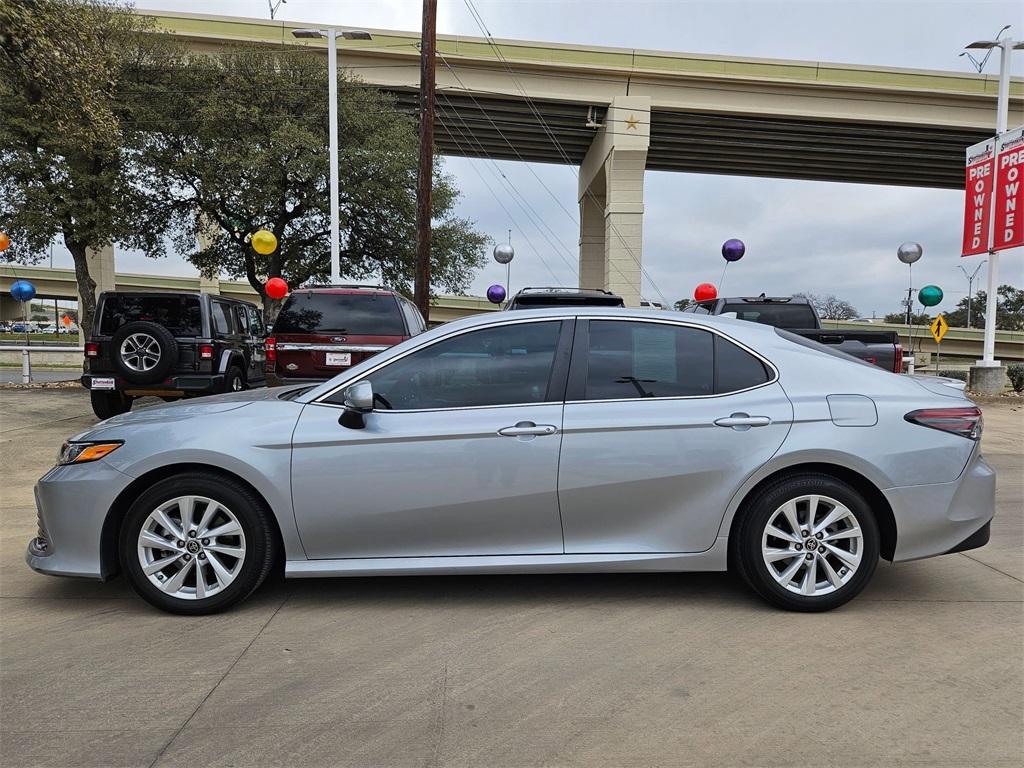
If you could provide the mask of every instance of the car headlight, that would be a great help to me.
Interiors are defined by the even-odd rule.
[[[122,442],[65,442],[62,446],[58,458],[58,464],[63,465],[96,461],[110,454],[121,446]]]

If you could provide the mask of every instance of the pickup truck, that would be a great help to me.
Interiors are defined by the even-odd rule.
[[[683,312],[714,315],[733,314],[739,319],[762,323],[786,330],[890,371],[901,373],[903,353],[898,334],[893,331],[866,331],[843,329],[824,329],[815,309],[805,297],[767,297],[763,294],[757,297],[719,298],[689,305]]]

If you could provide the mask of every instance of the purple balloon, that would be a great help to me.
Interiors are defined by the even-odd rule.
[[[487,290],[486,294],[489,301],[495,304],[500,304],[506,298],[506,290],[501,284],[492,284]]]
[[[722,255],[727,261],[732,262],[740,260],[745,253],[745,245],[740,239],[729,239],[722,245]]]

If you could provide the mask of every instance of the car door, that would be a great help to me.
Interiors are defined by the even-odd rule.
[[[385,363],[358,379],[371,382],[377,407],[364,418],[364,429],[341,426],[343,396],[340,390],[304,407],[293,436],[292,491],[297,522],[306,553],[312,559],[479,555],[550,554],[563,552],[557,493],[557,473],[564,392],[573,322],[556,320],[496,324],[454,333]]]
[[[777,382],[775,369],[751,351],[707,328],[675,322],[610,319],[591,319],[578,322],[564,414],[559,489],[566,553],[625,552],[698,552],[712,547],[727,505],[738,486],[779,449],[792,423],[792,406]]]

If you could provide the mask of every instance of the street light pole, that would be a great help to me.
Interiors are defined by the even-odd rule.
[[[994,40],[973,42],[966,49],[987,49],[1000,48],[1000,68],[997,101],[996,136],[1007,131],[1012,50],[1024,47],[1024,43],[1014,41],[1011,37]],[[998,279],[998,268],[999,254],[995,251],[990,251],[987,275],[987,288],[983,356],[976,364],[981,367],[997,367],[1001,364],[994,358],[994,350],[996,319]],[[992,206],[992,223],[995,217],[995,207]]]
[[[972,327],[971,322],[971,318],[973,299],[973,282],[978,272],[987,262],[987,260],[983,260],[972,273],[968,273],[961,264],[959,268],[967,278],[969,282],[967,313],[967,328],[970,329]]]
[[[329,139],[330,234],[330,284],[337,284],[341,283],[340,268],[339,156],[337,94],[337,38],[339,34],[345,39],[358,40],[372,40],[372,34],[362,30],[340,30],[332,27],[325,29],[298,29],[292,31],[293,36],[300,39],[323,38],[327,39],[328,57]]]

